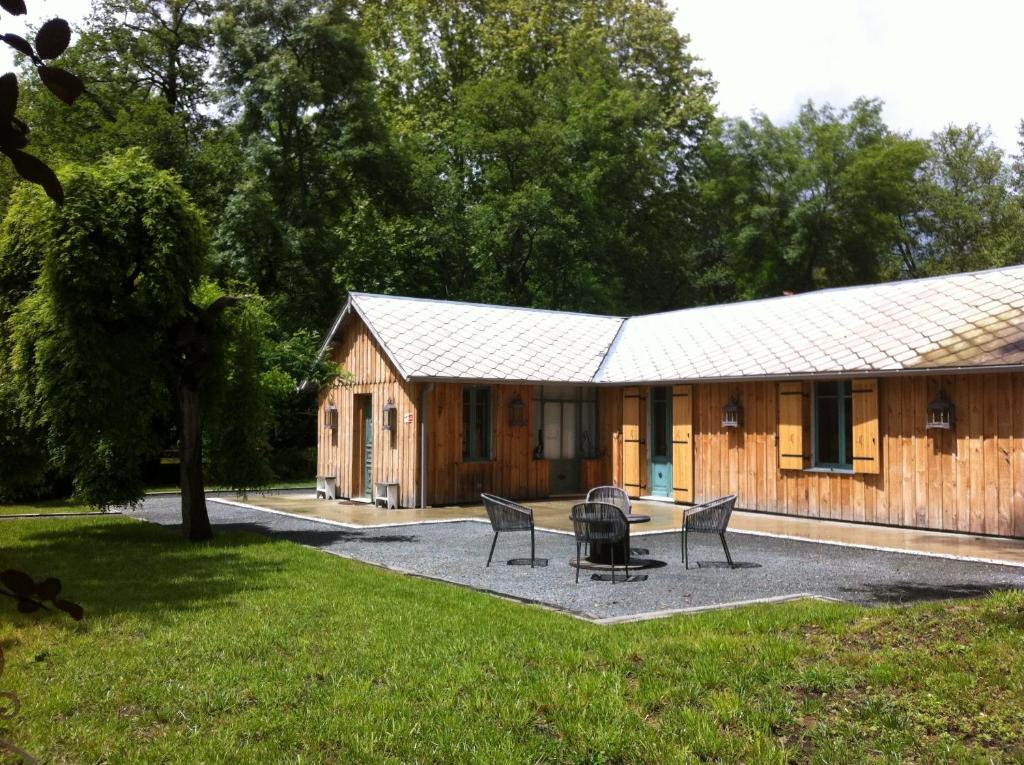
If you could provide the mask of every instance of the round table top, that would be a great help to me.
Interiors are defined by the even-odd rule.
[[[652,519],[649,515],[639,514],[627,514],[626,518],[629,523],[644,523],[648,522]]]

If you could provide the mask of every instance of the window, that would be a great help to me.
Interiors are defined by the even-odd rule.
[[[597,418],[595,389],[564,386],[536,386],[534,390],[534,422],[537,429],[537,441],[535,457],[552,460],[591,458],[597,456],[596,434]]]
[[[491,389],[487,387],[476,387],[468,386],[463,388],[463,461],[487,461],[492,459],[492,412]]]
[[[814,390],[814,463],[816,467],[851,469],[853,464],[852,405],[851,383],[847,381],[816,382]]]

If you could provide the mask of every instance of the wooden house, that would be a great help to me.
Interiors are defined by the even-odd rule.
[[[520,499],[579,493],[594,485],[614,483],[633,495],[691,504],[734,492],[743,510],[1024,538],[1024,266],[820,292],[627,318],[351,293],[323,347],[351,376],[322,393],[318,421],[318,474],[333,496],[370,499],[376,483],[396,484],[398,504],[409,507],[478,501],[483,491]]]

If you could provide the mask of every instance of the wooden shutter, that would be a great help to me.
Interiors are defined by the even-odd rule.
[[[780,469],[802,470],[805,466],[804,441],[804,387],[802,382],[780,382],[779,389],[778,456]]]
[[[693,479],[692,385],[677,385],[672,388],[672,444],[673,490],[675,501],[694,502]]]
[[[857,379],[852,381],[852,427],[853,445],[852,452],[854,472],[876,474],[880,472],[879,428],[878,419],[878,379]]]
[[[623,474],[623,487],[629,496],[634,497],[641,496],[642,492],[641,471],[641,441],[640,437],[641,403],[640,389],[636,387],[624,388],[623,395],[623,426],[622,430]]]

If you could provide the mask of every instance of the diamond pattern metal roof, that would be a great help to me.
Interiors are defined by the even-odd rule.
[[[351,303],[406,378],[425,378],[578,383],[645,383],[759,377],[830,375],[971,367],[1024,366],[1024,265],[986,271],[875,285],[827,290],[777,298],[687,309],[626,319],[576,313],[351,293]]]
[[[623,321],[616,317],[434,300],[351,293],[351,303],[405,377],[535,382],[591,382]]]
[[[595,381],[609,383],[674,381],[773,376],[843,374],[1024,364],[1024,265],[979,272],[874,285],[834,289],[777,298],[681,310],[628,319]]]

